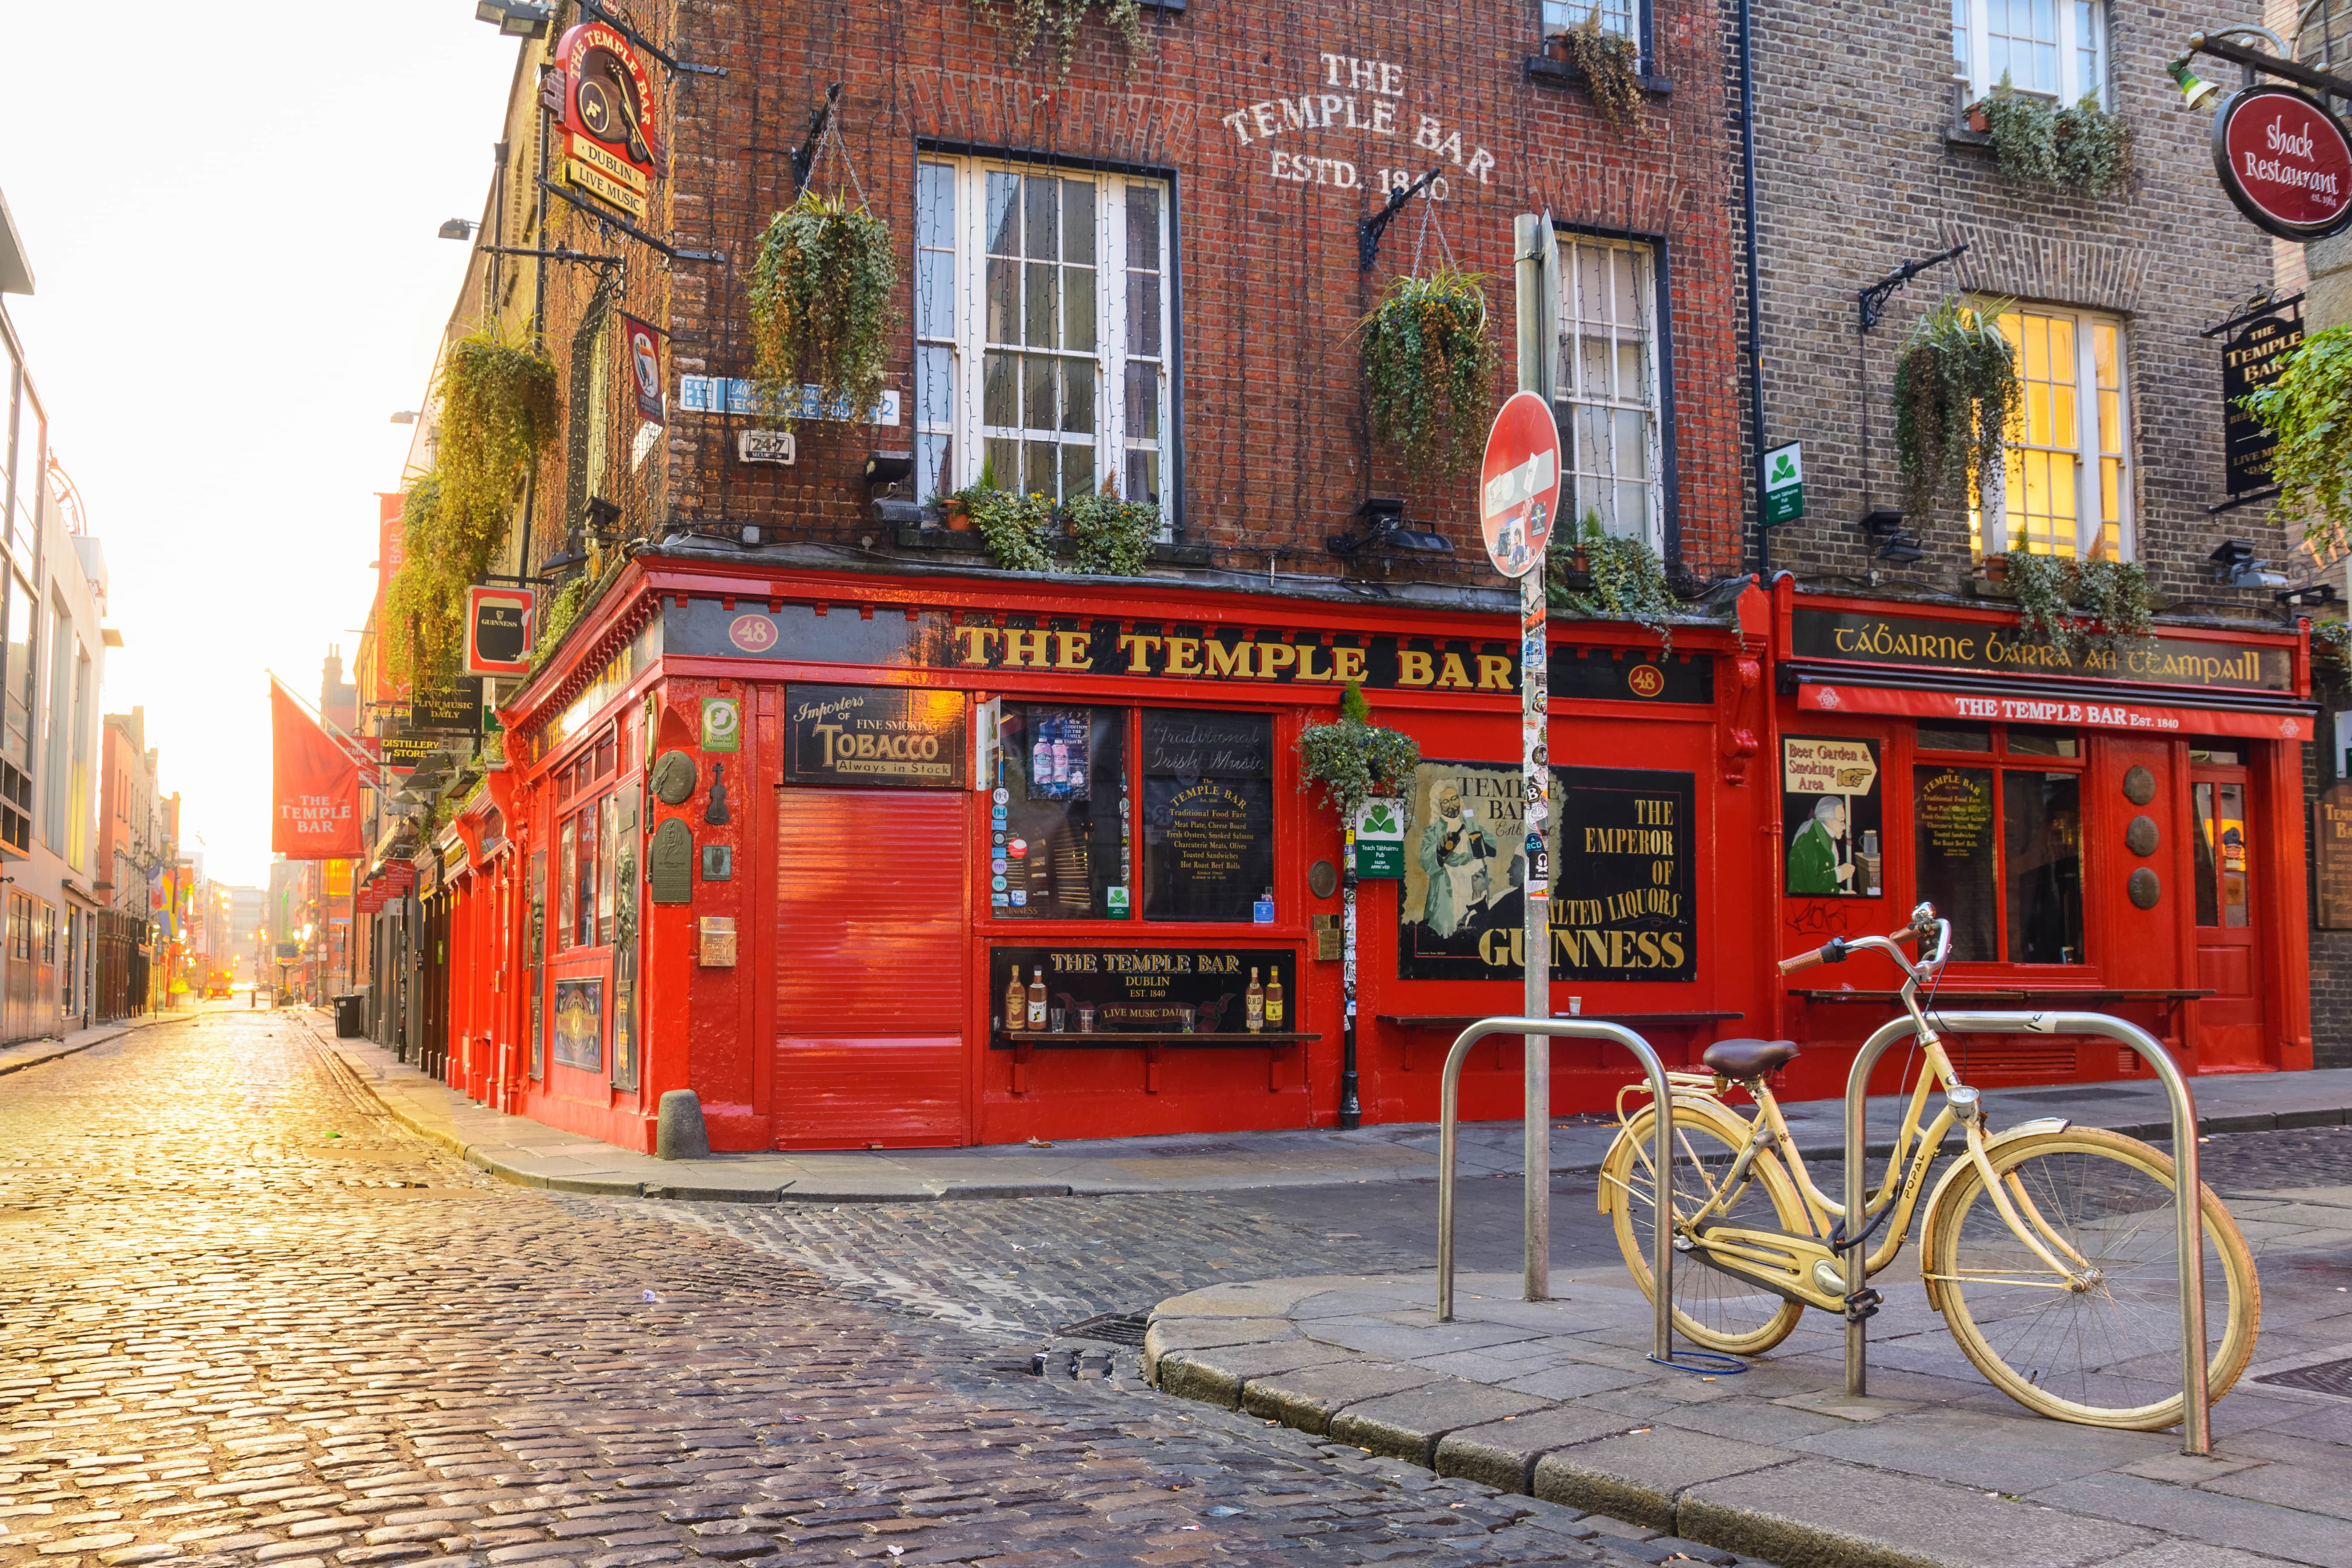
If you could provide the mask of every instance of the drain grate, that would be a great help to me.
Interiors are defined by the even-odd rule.
[[[1144,1344],[1149,1320],[1146,1313],[1098,1314],[1062,1327],[1057,1332],[1066,1336],[1138,1348]]]
[[[2352,1358],[2346,1358],[2266,1374],[2253,1380],[2258,1383],[2300,1389],[2352,1400]]]

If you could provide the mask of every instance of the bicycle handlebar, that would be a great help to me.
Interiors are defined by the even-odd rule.
[[[1911,922],[1884,937],[1833,938],[1821,948],[1779,962],[1778,970],[1784,977],[1820,964],[1840,963],[1855,951],[1868,949],[1885,952],[1911,979],[1917,979],[1923,970],[1941,967],[1949,947],[1949,922],[1937,918],[1931,905],[1923,902],[1913,910]],[[1916,967],[1902,952],[1901,944],[1927,937],[1931,932],[1938,938],[1933,957],[1923,954]]]

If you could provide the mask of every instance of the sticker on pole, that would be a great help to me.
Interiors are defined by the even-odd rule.
[[[1506,578],[1519,579],[1542,562],[1559,510],[1561,478],[1561,456],[1557,425],[1549,404],[1535,392],[1520,391],[1504,403],[1491,427],[1481,470],[1480,513],[1483,537],[1491,560]]]
[[[2303,92],[2273,82],[2242,89],[2226,100],[2215,117],[2210,140],[2212,156],[2224,190],[2248,219],[2269,233],[2294,241],[2329,237],[2352,223],[2352,140],[2322,105]]]

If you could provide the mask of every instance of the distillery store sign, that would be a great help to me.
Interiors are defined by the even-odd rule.
[[[785,691],[785,779],[787,783],[961,788],[966,784],[965,695],[957,691],[792,683]]]

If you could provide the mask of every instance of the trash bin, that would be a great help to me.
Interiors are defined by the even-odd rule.
[[[356,1037],[362,1033],[362,996],[354,994],[339,995],[333,998],[336,1034],[338,1037]]]

